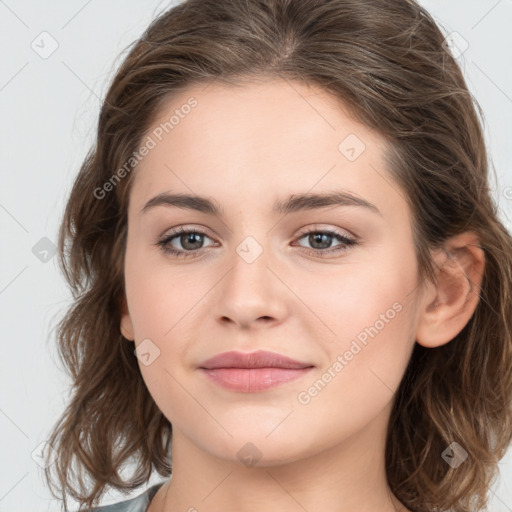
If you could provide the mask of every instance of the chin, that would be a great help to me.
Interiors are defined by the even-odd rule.
[[[208,439],[205,444],[206,437],[201,436],[203,448],[217,458],[238,465],[248,467],[272,467],[295,462],[312,454],[305,451],[314,451],[314,447],[298,433],[280,426],[269,435],[272,429],[263,428],[249,428],[245,425],[238,428],[227,428],[233,437],[223,435],[214,439]],[[307,446],[309,450],[305,450]]]

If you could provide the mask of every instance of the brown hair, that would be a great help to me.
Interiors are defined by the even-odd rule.
[[[512,355],[512,238],[500,222],[488,185],[488,160],[476,104],[454,58],[443,47],[444,36],[428,12],[410,0],[188,0],[159,15],[131,49],[114,78],[101,109],[96,144],[85,159],[69,197],[59,235],[60,265],[74,293],[74,303],[58,326],[59,353],[73,381],[73,396],[48,441],[58,455],[45,474],[54,495],[53,471],[66,509],[66,494],[88,508],[98,501],[107,485],[128,492],[147,482],[154,469],[163,476],[170,476],[171,425],[154,402],[143,381],[132,345],[120,334],[120,302],[124,294],[123,262],[127,228],[127,208],[132,172],[118,181],[105,199],[96,194],[135,153],[164,102],[193,84],[219,81],[233,84],[260,77],[282,78],[317,85],[335,95],[357,120],[378,131],[390,143],[386,155],[390,173],[412,208],[415,243],[422,279],[436,279],[429,250],[441,247],[448,238],[469,229],[477,234],[487,262],[477,309],[466,326],[450,343],[429,350],[416,343],[408,366],[396,396],[387,434],[386,467],[390,490],[412,511],[467,511],[486,506],[488,491],[511,439]],[[440,454],[455,440],[470,454],[456,470],[444,461]],[[122,477],[119,472],[128,461],[137,464],[131,477]]]

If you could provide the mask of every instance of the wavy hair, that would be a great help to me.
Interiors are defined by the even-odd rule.
[[[512,389],[512,238],[501,222],[489,188],[489,165],[482,131],[483,113],[468,89],[457,62],[443,44],[445,37],[429,13],[411,0],[186,0],[161,13],[129,49],[112,81],[101,108],[95,144],[86,157],[71,190],[59,232],[59,263],[73,294],[73,302],[57,326],[58,353],[72,380],[71,396],[48,441],[57,455],[44,473],[53,495],[62,499],[67,511],[67,495],[80,503],[80,510],[93,506],[109,486],[128,493],[147,482],[154,470],[166,477],[171,474],[170,449],[172,426],[153,401],[144,383],[132,345],[120,333],[121,300],[125,294],[123,264],[127,230],[127,204],[133,174],[127,166],[162,107],[174,95],[192,85],[214,81],[236,84],[266,76],[316,85],[333,94],[355,119],[380,132],[387,142],[386,160],[390,177],[398,184],[412,211],[415,247],[422,279],[436,279],[429,250],[442,247],[448,238],[470,229],[477,235],[487,261],[477,308],[463,330],[447,344],[429,349],[416,343],[393,405],[386,440],[386,473],[390,489],[402,503],[415,512],[450,510],[460,512],[484,508],[499,465],[512,439],[511,405]],[[444,461],[440,454],[455,440],[470,454],[456,470]],[[132,474],[124,476],[119,472],[129,461],[135,465]]]

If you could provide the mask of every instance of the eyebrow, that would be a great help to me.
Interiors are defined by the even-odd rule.
[[[278,200],[273,204],[273,214],[285,214],[328,207],[354,206],[363,207],[381,216],[383,215],[376,206],[368,201],[351,193],[344,191],[334,191],[323,193],[313,193],[295,194],[284,200]],[[192,210],[216,216],[220,216],[223,210],[217,202],[207,197],[180,193],[174,194],[163,192],[150,199],[140,211],[144,213],[158,206],[173,206],[179,208]]]

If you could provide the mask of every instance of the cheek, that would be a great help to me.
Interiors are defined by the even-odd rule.
[[[185,266],[171,268],[160,255],[153,255],[149,256],[141,251],[134,250],[128,253],[125,263],[126,289],[129,308],[134,328],[135,340],[140,341],[146,338],[158,340],[162,343],[171,338],[184,319],[188,324],[196,313],[197,305],[206,294],[208,290],[208,283],[193,273]]]
[[[151,395],[160,409],[170,421],[179,423],[184,411],[188,411],[191,407],[190,398],[184,387],[188,378],[187,371],[183,364],[198,328],[204,320],[204,311],[201,311],[201,299],[205,297],[212,285],[196,275],[191,275],[190,269],[171,268],[160,258],[152,258],[138,250],[128,251],[125,263],[126,291],[130,314],[133,326],[139,366],[142,376]]]
[[[395,338],[404,323],[410,328],[414,317],[414,306],[411,302],[414,297],[417,283],[417,272],[415,256],[412,248],[406,251],[384,246],[358,258],[347,259],[347,263],[327,272],[301,272],[294,281],[294,292],[304,303],[312,314],[307,314],[303,324],[308,331],[308,337],[317,340],[321,337],[328,347],[336,347],[342,351],[344,346],[348,349],[351,341],[357,338],[363,343],[379,333],[379,339]],[[409,338],[401,334],[398,339]]]
[[[348,325],[338,324],[338,341],[324,344],[329,360],[311,380],[306,381],[295,397],[296,405],[302,413],[296,417],[322,418],[326,443],[338,436],[350,436],[370,422],[390,406],[396,391],[400,384],[414,346],[411,327],[414,310],[406,297],[407,292],[400,294],[398,288],[395,293],[381,294],[381,300],[354,301],[352,309],[352,319]]]
[[[411,354],[414,344],[414,327],[417,314],[415,301],[417,281],[417,268],[413,247],[398,250],[398,246],[371,256],[371,261],[360,260],[340,269],[329,278],[321,278],[317,282],[316,292],[307,294],[307,304],[329,329],[329,336],[322,336],[321,342],[326,354],[324,366],[330,373],[325,376],[329,388],[336,389],[343,395],[352,394],[351,406],[361,405],[356,397],[365,395],[371,401],[373,396],[378,400],[386,400],[398,386]],[[320,344],[317,322],[310,326],[309,336]],[[300,292],[306,294],[306,287]]]

